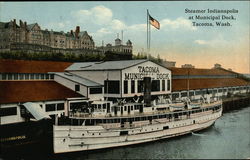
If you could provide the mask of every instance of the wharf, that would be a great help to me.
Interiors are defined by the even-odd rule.
[[[223,112],[228,112],[228,111],[242,108],[250,106],[250,94],[246,94],[244,95],[236,95],[232,97],[228,98],[224,98],[222,99],[223,103]]]

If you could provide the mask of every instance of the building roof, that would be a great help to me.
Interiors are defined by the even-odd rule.
[[[66,33],[62,32],[54,31],[52,33],[56,35],[64,35]]]
[[[127,68],[144,62],[149,61],[145,59],[141,59],[139,60],[129,60],[113,61],[95,62],[88,62],[74,63],[65,70],[69,71],[76,71],[93,70],[119,70]]]
[[[0,22],[0,27],[1,29],[8,28],[9,28],[9,27],[14,25],[14,22],[10,21],[11,22]],[[20,28],[21,27],[16,24],[16,28]]]
[[[10,22],[0,22],[0,27],[1,29],[6,28],[8,27],[9,23]]]
[[[128,39],[127,44],[131,44],[133,43],[129,40]]]
[[[246,85],[250,85],[250,82],[247,81],[242,79],[236,78],[202,78],[198,79],[198,78],[196,79],[189,79],[189,90],[201,89],[212,88],[226,87],[241,86]],[[172,82],[172,89],[173,93],[175,91],[188,90],[188,79],[173,79]]]
[[[57,72],[63,72],[65,68],[66,68],[72,64],[73,63],[67,62],[63,62],[45,61],[38,61],[20,60],[16,60],[0,59],[0,73],[38,73]]]
[[[85,78],[79,76],[71,73],[64,72],[58,73],[59,72],[55,73],[55,75],[57,75],[67,79],[71,81],[75,82],[79,84],[81,84],[88,87],[99,87],[103,85],[100,84]]]
[[[177,68],[173,67],[168,69],[172,70],[171,71],[173,76],[174,75],[189,75],[187,74],[192,75],[233,75],[236,73],[234,72],[223,69],[205,69],[189,68]]]
[[[54,81],[0,81],[0,91],[1,89],[0,96],[0,104],[7,103],[12,103],[42,101],[59,100],[63,100],[67,98],[79,97],[83,96],[69,89]]]
[[[28,24],[27,26],[28,30],[32,30],[35,25],[39,25],[36,23],[32,23],[34,24]]]
[[[81,31],[80,33],[79,31],[79,36],[81,36],[85,35],[89,36],[87,32],[88,31]]]

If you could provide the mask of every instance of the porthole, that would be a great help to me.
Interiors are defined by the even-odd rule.
[[[84,133],[81,135],[84,136]]]
[[[101,133],[98,134],[101,135]]]
[[[94,135],[94,133],[91,134]]]

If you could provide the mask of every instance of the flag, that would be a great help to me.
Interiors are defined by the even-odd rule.
[[[151,25],[158,29],[160,29],[160,24],[157,20],[150,16],[150,14],[148,14],[150,23]]]

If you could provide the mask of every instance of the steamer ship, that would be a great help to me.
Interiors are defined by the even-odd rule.
[[[69,107],[67,111],[69,116],[66,117],[62,116],[57,119],[57,123],[53,127],[53,141],[54,153],[60,153],[80,151],[92,150],[131,145],[153,141],[183,135],[204,129],[214,124],[217,119],[221,117],[222,113],[222,101],[215,98],[211,98],[207,93],[203,99],[196,102],[191,102],[188,98],[177,101],[171,101],[171,99],[162,97],[156,102],[150,100],[150,90],[147,85],[150,81],[150,77],[144,77],[144,85],[145,90],[143,99],[140,103],[138,97],[133,98],[135,102],[131,103],[124,101],[120,101],[116,103],[107,100],[93,101],[86,100],[79,106]]]

